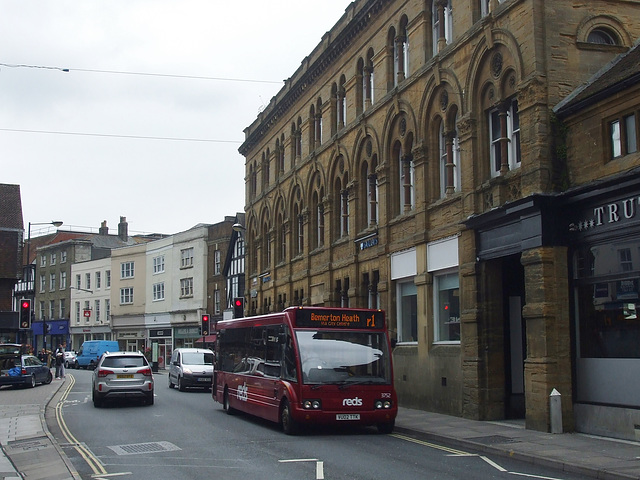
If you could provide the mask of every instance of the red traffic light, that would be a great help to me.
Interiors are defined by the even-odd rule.
[[[241,307],[242,305],[242,300],[238,298],[236,298],[235,301],[235,306],[237,307]]]
[[[24,309],[29,309],[30,307],[30,302],[27,300],[23,300],[21,306]]]
[[[209,320],[209,316],[207,315],[202,315],[202,321],[204,322],[208,322]]]

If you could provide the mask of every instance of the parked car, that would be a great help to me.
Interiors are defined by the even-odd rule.
[[[23,386],[35,387],[38,383],[43,384],[47,384],[51,383],[53,376],[48,366],[44,364],[35,356],[22,354],[18,353],[0,353],[0,386],[4,385]]]
[[[90,369],[94,369],[98,363],[102,354],[106,352],[119,352],[119,346],[117,341],[99,340],[89,340],[84,342],[83,342],[77,354],[77,361],[79,368]]]
[[[154,380],[151,367],[142,353],[138,352],[106,352],[101,357],[93,372],[92,381],[92,399],[95,407],[101,407],[105,400],[131,398],[139,398],[143,400],[149,405],[154,405]]]
[[[64,364],[66,369],[72,368],[73,369],[79,369],[78,365],[76,353],[72,351],[65,351],[64,354]]]
[[[168,384],[170,389],[177,385],[179,390],[183,391],[188,387],[194,387],[203,388],[208,391],[212,385],[214,353],[210,349],[190,348],[178,348],[173,351],[169,367],[168,378]]]

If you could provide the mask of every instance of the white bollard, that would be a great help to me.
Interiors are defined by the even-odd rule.
[[[554,388],[551,393],[549,397],[550,407],[550,413],[551,433],[563,433],[562,416],[561,394]]]

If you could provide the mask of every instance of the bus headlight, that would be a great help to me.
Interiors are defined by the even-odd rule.
[[[320,410],[321,408],[321,404],[320,400],[304,400],[303,403],[303,408],[306,410]]]
[[[375,409],[390,409],[392,405],[391,401],[389,400],[377,400],[375,403]]]

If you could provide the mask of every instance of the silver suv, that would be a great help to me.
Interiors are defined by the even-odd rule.
[[[154,380],[151,368],[147,360],[141,352],[107,352],[102,355],[93,373],[92,380],[92,398],[95,407],[101,407],[105,399],[132,398],[142,398],[149,406],[154,404]]]

